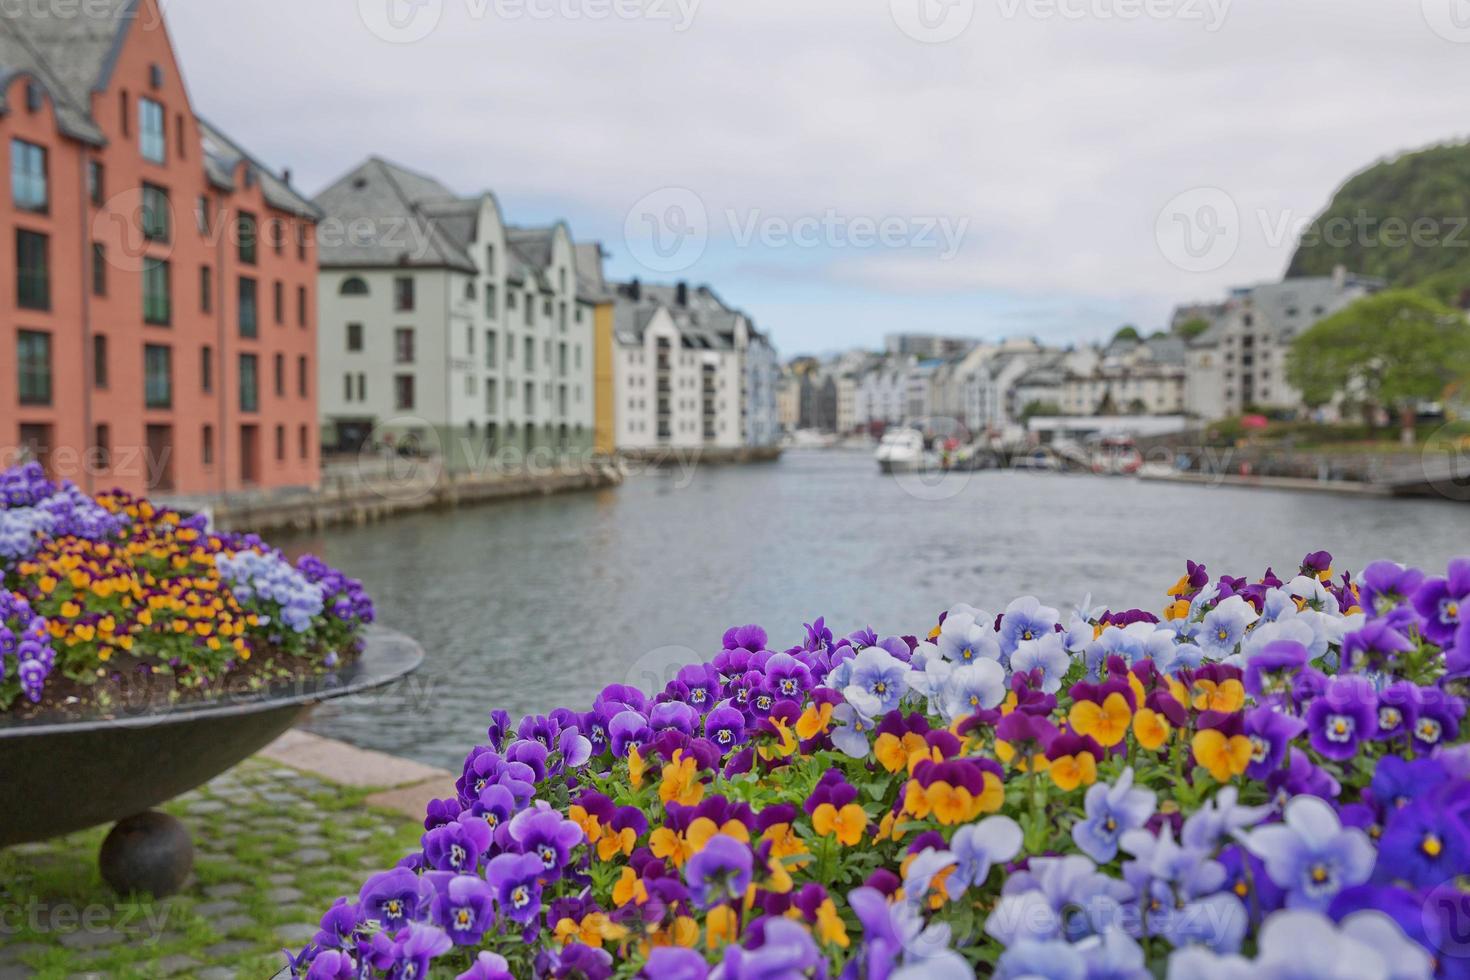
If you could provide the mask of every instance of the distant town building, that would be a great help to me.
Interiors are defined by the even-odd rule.
[[[614,341],[615,422],[618,449],[649,450],[663,447],[732,449],[775,446],[782,428],[777,413],[778,357],[771,343],[744,312],[729,306],[708,286],[646,284],[634,281],[616,286]]]
[[[57,4],[11,4],[0,17],[0,142],[10,170],[9,194],[0,208],[6,231],[1,250],[14,286],[0,303],[0,460],[26,453],[90,491],[112,488],[189,495],[219,494],[247,487],[314,486],[318,481],[315,207],[292,187],[288,174],[273,172],[217,128],[196,117],[158,0],[91,0],[65,14]]]
[[[1119,338],[1100,351],[1092,352],[1092,364],[1085,367],[1075,363],[1067,365],[1059,405],[1065,415],[1175,415],[1184,413],[1186,405],[1186,345],[1179,337],[1164,335],[1140,341]]]
[[[575,245],[578,288],[578,302],[591,308],[593,319],[593,383],[594,451],[603,455],[614,454],[617,444],[616,415],[616,382],[615,311],[616,293],[604,275],[605,254],[600,243],[579,243]]]
[[[977,345],[978,341],[972,338],[954,337],[916,333],[896,333],[885,336],[885,349],[888,355],[912,356],[921,360],[942,359],[963,355]]]
[[[1383,287],[1382,281],[1351,275],[1339,267],[1332,276],[1291,279],[1234,290],[1209,328],[1190,342],[1187,351],[1186,411],[1208,421],[1257,409],[1298,409],[1301,405],[1300,393],[1286,380],[1287,356],[1294,339],[1310,326]]]
[[[596,276],[579,275],[577,252],[566,224],[529,228],[507,226],[494,194],[461,197],[436,180],[374,156],[351,170],[316,199],[332,227],[343,232],[321,243],[320,308],[320,379],[323,432],[329,446],[352,451],[370,440],[380,443],[416,442],[443,453],[452,467],[480,460],[589,450],[593,443],[594,409],[593,319],[602,295],[579,296],[579,290]]]

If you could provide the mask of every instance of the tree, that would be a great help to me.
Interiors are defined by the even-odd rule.
[[[1209,320],[1199,317],[1194,317],[1179,325],[1175,330],[1176,334],[1187,341],[1192,340],[1210,328]]]
[[[1137,341],[1141,340],[1141,336],[1137,328],[1130,324],[1122,327],[1116,332],[1112,339],[1114,343],[1121,340],[1128,340]]]
[[[1054,417],[1063,415],[1061,407],[1056,402],[1050,401],[1034,400],[1027,403],[1023,408],[1021,414],[1021,421],[1023,425],[1034,417]]]
[[[1313,326],[1297,338],[1288,357],[1287,376],[1309,406],[1319,407],[1343,395],[1362,401],[1371,412],[1372,407],[1397,408],[1400,414],[1403,440],[1413,442],[1415,412],[1419,402],[1440,399],[1449,386],[1470,376],[1470,327],[1459,313],[1412,290],[1392,290],[1362,299]]]

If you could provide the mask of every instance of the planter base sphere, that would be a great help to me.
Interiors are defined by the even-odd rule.
[[[145,894],[160,898],[176,893],[183,887],[192,870],[194,853],[190,835],[180,820],[159,811],[148,811],[117,822],[104,841],[98,858],[103,879],[120,895]]]

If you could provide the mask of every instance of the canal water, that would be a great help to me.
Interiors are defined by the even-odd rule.
[[[1270,564],[1285,576],[1309,550],[1330,549],[1343,570],[1383,557],[1442,569],[1449,557],[1470,552],[1470,507],[1440,500],[1391,500],[1322,494],[1140,482],[1129,479],[1004,471],[951,476],[940,482],[880,475],[867,452],[791,452],[777,464],[639,474],[617,489],[415,516],[285,543],[294,551],[314,550],[369,586],[383,623],[417,637],[429,654],[421,673],[388,693],[320,708],[311,727],[327,735],[456,770],[498,706],[515,717],[564,705],[583,710],[608,682],[660,686],[678,666],[712,656],[728,626],[758,622],[778,648],[796,643],[806,623],[821,615],[838,635],[869,625],[881,634],[927,631],[941,610],[962,601],[996,612],[1012,597],[1033,593],[1055,607],[1092,603],[1157,610],[1189,557],[1206,563],[1211,572],[1257,576]]]

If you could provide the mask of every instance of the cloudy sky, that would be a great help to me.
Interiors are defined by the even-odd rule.
[[[1125,322],[1161,327],[1175,302],[1215,298],[1227,287],[1281,275],[1297,229],[1322,208],[1342,179],[1385,155],[1465,136],[1470,59],[1470,0],[251,0],[170,0],[165,8],[197,109],[314,194],[370,153],[437,176],[459,191],[494,190],[513,224],[566,218],[578,238],[603,240],[617,278],[708,281],[772,332],[784,354],[878,344],[886,332],[909,330],[993,337],[1021,334],[1057,341],[1098,339]]]

